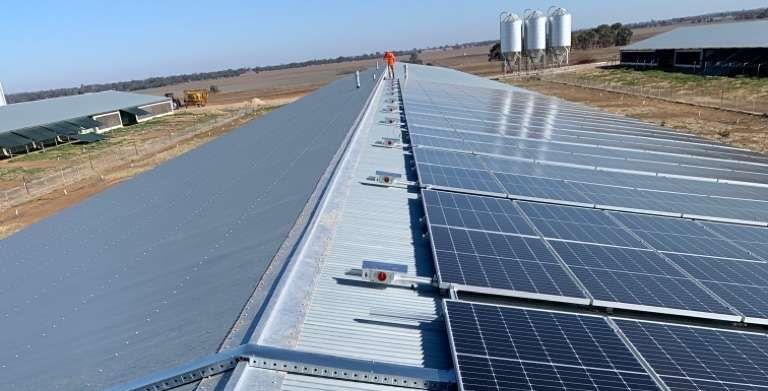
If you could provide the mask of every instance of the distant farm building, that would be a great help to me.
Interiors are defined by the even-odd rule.
[[[114,91],[96,93],[71,96],[0,106],[0,157],[7,157],[61,143],[73,141],[93,142],[103,138],[100,134],[109,130],[138,123],[174,112],[170,99],[163,97]]]
[[[625,66],[642,67],[655,67],[663,69],[674,69],[709,75],[728,75],[745,74],[763,76],[768,74],[768,25],[768,21],[744,22],[704,25],[679,28],[627,46],[620,50],[620,63]]]

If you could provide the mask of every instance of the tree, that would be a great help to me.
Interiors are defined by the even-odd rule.
[[[407,62],[414,64],[421,64],[424,62],[420,59],[419,59],[417,51],[413,51],[412,53],[411,51],[409,58]]]
[[[615,38],[615,46],[624,46],[629,44],[633,35],[633,31],[627,27],[622,26],[616,33]]]
[[[212,94],[216,94],[220,92],[220,91],[219,87],[215,85],[211,85],[209,88],[209,92]]]
[[[500,42],[498,42],[491,46],[488,56],[488,61],[501,61],[501,57]]]

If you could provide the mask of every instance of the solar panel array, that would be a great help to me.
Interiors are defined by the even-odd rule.
[[[408,81],[403,96],[408,131],[440,285],[455,292],[471,292],[489,295],[537,301],[537,309],[446,300],[445,313],[462,390],[609,389],[613,390],[690,389],[750,390],[768,386],[762,367],[768,351],[768,337],[764,334],[546,310],[555,302],[606,310],[623,309],[638,316],[671,317],[678,323],[688,323],[692,317],[718,322],[726,327],[733,322],[768,325],[768,156],[512,88],[487,88],[472,80],[446,83],[417,76]]]
[[[768,386],[768,335],[763,333],[735,331],[704,327],[588,315],[447,300],[444,308],[461,389],[466,390],[541,390],[545,389],[572,390],[765,390]]]
[[[409,132],[422,184],[439,188],[467,190],[522,199],[581,204],[619,210],[642,210],[650,213],[705,218],[717,221],[742,220],[768,225],[768,188],[763,185],[768,183],[768,158],[759,154],[723,145],[694,136],[675,133],[659,127],[590,110],[526,92],[469,87],[444,86],[439,83],[419,82],[409,86],[404,97]]]

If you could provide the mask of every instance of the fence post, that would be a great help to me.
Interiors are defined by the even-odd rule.
[[[724,88],[721,88],[721,93],[720,105],[721,109],[723,107],[724,97]]]
[[[23,182],[23,185],[28,196],[29,194],[30,196],[30,191],[27,184],[26,178],[23,174],[22,178]]]

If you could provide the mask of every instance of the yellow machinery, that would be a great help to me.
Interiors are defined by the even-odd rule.
[[[185,107],[194,106],[201,107],[207,105],[209,91],[205,89],[195,89],[193,90],[185,90],[184,95]]]

